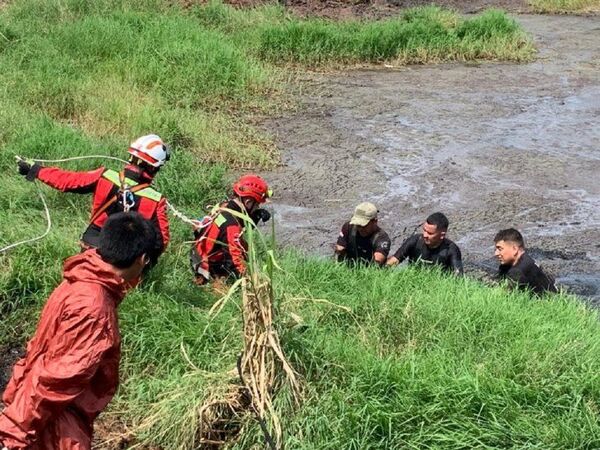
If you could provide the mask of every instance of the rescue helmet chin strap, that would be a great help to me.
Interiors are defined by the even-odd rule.
[[[151,182],[160,169],[161,168],[156,168],[149,165],[142,160],[134,156],[130,156],[129,163],[125,168],[138,173],[145,179]]]

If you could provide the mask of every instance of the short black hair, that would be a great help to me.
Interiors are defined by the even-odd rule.
[[[443,213],[439,212],[435,212],[429,216],[425,221],[431,225],[435,225],[437,230],[447,231],[449,225],[449,221],[447,217]]]
[[[508,229],[504,229],[499,231],[494,238],[494,243],[501,241],[512,242],[525,249],[524,239],[521,233],[517,230],[513,228]]]
[[[143,254],[151,254],[156,245],[156,234],[151,223],[137,212],[122,212],[111,215],[102,227],[99,238],[98,252],[104,261],[118,268],[123,269],[128,268]]]

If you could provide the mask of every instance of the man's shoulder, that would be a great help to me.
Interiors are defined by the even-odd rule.
[[[445,238],[444,241],[446,248],[451,251],[456,252],[456,251],[460,252],[460,249],[458,245],[453,241],[451,239]]]
[[[379,230],[374,233],[374,237],[373,235],[375,241],[380,241],[384,240],[385,241],[389,241],[391,240],[388,233],[384,230],[380,228]]]
[[[227,202],[224,206],[220,208],[219,214],[214,219],[215,223],[218,227],[236,225],[240,225],[244,220],[239,216],[244,214],[240,211],[239,212],[239,208],[234,202]]]
[[[517,263],[513,268],[524,274],[533,273],[537,273],[542,271],[541,269],[535,261],[528,253],[524,253],[521,257]]]
[[[423,242],[422,237],[420,234],[413,234],[404,240],[402,245],[405,246],[415,246],[421,242],[424,244],[424,240]]]
[[[63,304],[63,313],[70,315],[84,314],[88,317],[96,320],[113,315],[116,309],[116,305],[114,301],[108,297],[104,287],[99,284],[86,281],[75,281],[70,283],[64,283],[59,286],[53,295],[56,295]]]
[[[387,232],[382,229],[377,230],[372,237],[372,244],[373,248],[379,251],[383,251],[387,257],[387,252],[389,252],[391,244],[391,240]]]

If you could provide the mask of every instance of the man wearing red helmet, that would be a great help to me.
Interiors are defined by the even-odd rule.
[[[203,220],[203,227],[195,233],[196,240],[192,249],[191,258],[192,267],[198,284],[206,284],[211,278],[237,276],[244,273],[246,269],[246,255],[247,245],[243,238],[244,220],[238,215],[246,215],[256,224],[260,221],[267,222],[270,218],[270,214],[267,210],[259,208],[270,196],[270,191],[268,185],[259,175],[243,175],[233,186],[234,196],[219,206],[213,214]]]
[[[80,239],[84,248],[97,247],[100,231],[110,215],[119,212],[136,211],[154,224],[159,236],[154,260],[165,249],[169,241],[169,226],[167,212],[166,199],[151,186],[154,176],[169,159],[170,151],[158,135],[145,135],[136,140],[129,146],[130,161],[120,173],[103,167],[87,172],[68,171],[54,167],[45,167],[32,161],[18,160],[18,172],[31,182],[37,179],[54,188],[63,192],[82,193],[93,193],[90,223]]]

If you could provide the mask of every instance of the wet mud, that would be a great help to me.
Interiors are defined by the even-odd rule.
[[[536,61],[528,64],[488,63],[447,64],[352,71],[333,75],[310,74],[303,82],[303,94],[298,96],[299,108],[293,113],[264,124],[282,151],[282,167],[266,175],[275,189],[276,224],[279,241],[322,255],[329,255],[343,221],[348,220],[356,203],[367,200],[375,202],[380,210],[380,224],[392,235],[394,251],[427,215],[438,210],[447,213],[452,224],[448,236],[460,246],[468,273],[475,274],[496,269],[492,239],[498,229],[514,226],[523,232],[531,254],[566,287],[600,306],[600,243],[596,237],[600,224],[600,21],[593,17],[521,15],[517,19],[534,38],[540,52]]]
[[[15,345],[0,345],[0,392],[2,394],[11,376],[13,367],[15,362],[24,355],[24,350],[21,346]],[[0,411],[4,405],[1,400],[1,395],[0,398]]]

